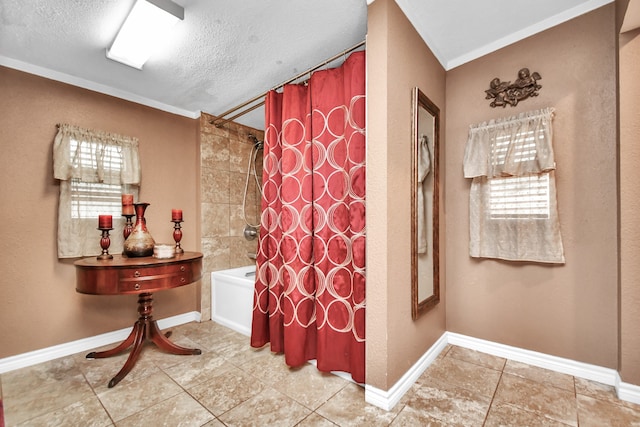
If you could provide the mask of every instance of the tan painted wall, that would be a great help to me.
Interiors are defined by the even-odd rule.
[[[198,172],[198,121],[178,116],[0,66],[0,142],[3,152],[0,158],[0,173],[3,181],[0,192],[0,216],[3,220],[0,244],[0,287],[0,358],[35,350],[131,326],[137,317],[136,296],[98,296],[82,295],[75,292],[75,270],[71,261],[58,261],[56,253],[56,227],[59,186],[52,173],[52,146],[57,123],[66,123],[139,137],[142,169],[141,200],[151,203],[146,212],[147,224],[154,239],[159,242],[172,242],[171,208],[183,208],[184,215],[182,247],[188,250],[199,250]],[[160,318],[198,310],[198,284],[155,294],[154,316]]]
[[[454,332],[610,368],[617,368],[618,326],[617,273],[616,98],[616,40],[614,3],[447,72],[446,182],[447,224],[447,330]],[[471,259],[468,255],[468,198],[470,181],[463,178],[462,163],[469,125],[490,119],[548,106],[555,107],[554,132],[559,212],[566,259],[566,266],[554,266]],[[526,66],[542,75],[540,96],[523,101],[515,108],[491,109],[483,96],[492,78],[515,80],[518,69]]]
[[[640,82],[637,77],[640,66],[640,29],[621,34],[620,41],[620,190],[620,283],[620,374],[623,382],[640,385],[640,336],[638,329],[640,322],[640,249],[640,222],[638,218],[640,211],[640,167],[640,147],[638,140],[640,133]]]
[[[387,390],[412,366],[445,331],[446,282],[443,267],[441,271],[441,301],[436,307],[413,322],[411,315],[411,205],[410,201],[411,159],[412,89],[417,85],[441,110],[441,143],[446,146],[443,131],[445,124],[445,71],[438,62],[393,0],[376,0],[368,9],[367,66],[368,81],[367,86],[367,277],[367,383],[381,389]],[[441,236],[444,236],[444,202],[441,206]],[[441,239],[441,265],[445,266],[444,245]],[[441,166],[445,156],[440,156]]]

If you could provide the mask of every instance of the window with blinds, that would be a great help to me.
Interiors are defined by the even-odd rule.
[[[544,173],[520,176],[499,177],[489,179],[489,214],[491,219],[548,219],[550,214],[549,173]],[[534,132],[529,131],[516,134],[515,138],[511,135],[498,136],[492,146],[492,159],[494,165],[503,165],[508,154],[512,162],[518,163],[522,162],[535,161],[536,155],[536,148]],[[508,153],[510,148],[512,152]]]
[[[496,178],[489,180],[489,210],[491,219],[508,219],[512,218],[523,219],[529,218],[534,219],[548,219],[550,213],[549,209],[550,205],[549,194],[549,173],[544,173],[540,175],[531,175],[519,177],[514,177]]]
[[[71,195],[71,218],[97,218],[101,214],[107,214],[120,217],[122,210],[122,202],[121,198],[122,188],[120,184],[113,184],[84,182],[79,179],[72,179],[70,183]],[[76,156],[80,168],[97,169],[95,152],[98,144],[84,142],[78,150],[79,142],[71,139],[70,143],[72,156]],[[122,159],[116,146],[107,146],[103,148],[105,152],[103,165],[106,173],[113,174],[119,174],[122,167]]]
[[[53,142],[53,177],[60,181],[60,193],[58,209],[57,248],[58,258],[73,258],[98,255],[101,250],[99,243],[99,233],[96,229],[98,215],[112,215],[114,228],[121,228],[125,222],[122,216],[122,194],[133,194],[135,201],[138,196],[141,174],[137,138],[118,134],[61,123],[57,125],[58,131]],[[123,237],[122,233],[111,233],[111,248],[121,248]]]
[[[464,177],[472,179],[469,201],[469,256],[476,258],[492,258],[506,260],[563,264],[565,262],[559,223],[556,195],[555,173],[556,167],[552,141],[552,129],[553,107],[539,110],[523,112],[515,116],[500,118],[470,126],[464,160]]]
[[[515,152],[509,153],[514,162],[522,162],[535,160],[536,152],[535,136],[533,130],[516,133],[515,138],[508,134],[496,136],[495,140],[491,145],[493,165],[504,165],[510,146]],[[544,138],[544,134],[538,137]]]

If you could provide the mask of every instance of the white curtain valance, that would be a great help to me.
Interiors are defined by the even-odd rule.
[[[471,257],[494,258],[515,261],[529,261],[561,264],[565,263],[557,209],[554,154],[552,146],[552,129],[553,107],[470,126],[464,161],[464,176],[472,179],[469,201],[470,227],[469,253]]]
[[[521,176],[539,173],[555,169],[555,163],[552,145],[552,128],[553,108],[540,109],[505,118],[495,119],[476,125],[470,126],[469,135],[464,157],[464,177],[469,178],[484,176],[490,178],[504,176]]]
[[[141,179],[140,164],[138,150],[138,138],[125,136],[94,130],[85,129],[67,124],[60,124],[54,142],[53,150],[54,170],[54,178],[64,180],[78,179],[88,183],[128,184],[139,185]],[[118,164],[116,168],[111,166]]]

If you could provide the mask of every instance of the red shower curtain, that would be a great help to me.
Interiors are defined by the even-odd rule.
[[[315,72],[307,85],[286,85],[281,93],[271,91],[266,97],[262,214],[258,252],[251,341],[252,347],[260,347],[270,342],[272,352],[284,353],[287,366],[299,366],[311,359],[316,359],[319,371],[349,371],[355,381],[363,383],[365,379],[365,68],[365,51],[352,53],[341,67]]]

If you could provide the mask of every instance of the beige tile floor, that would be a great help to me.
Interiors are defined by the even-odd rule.
[[[364,389],[338,376],[319,373],[312,364],[295,369],[286,368],[282,356],[272,354],[268,348],[254,350],[249,347],[247,338],[210,321],[183,325],[173,329],[172,341],[185,346],[202,348],[203,354],[198,356],[179,356],[162,353],[152,345],[146,346],[133,371],[112,389],[107,388],[108,381],[123,365],[127,354],[105,359],[85,359],[86,352],[0,375],[0,385],[4,402],[6,426],[329,426],[598,426],[640,426],[640,406],[619,401],[611,387],[454,346],[447,347],[391,412],[387,412],[364,402]]]

